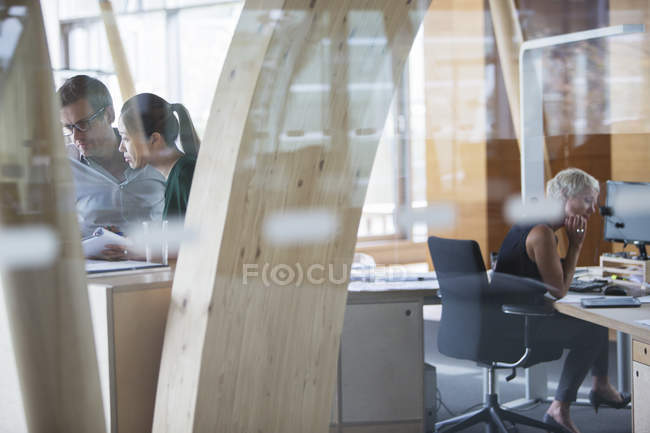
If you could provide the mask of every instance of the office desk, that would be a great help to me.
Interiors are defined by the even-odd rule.
[[[154,407],[154,402],[166,320],[170,302],[173,273],[168,267],[151,269],[88,275],[89,298],[107,428],[107,432],[125,432],[150,431]]]
[[[555,307],[557,311],[570,316],[629,334],[632,339],[632,372],[633,376],[632,385],[632,424],[634,433],[650,433],[650,396],[650,326],[639,324],[637,320],[650,320],[650,304],[644,304],[639,308],[613,308],[585,309],[576,303],[556,302]]]
[[[419,433],[424,432],[424,352],[422,304],[435,299],[437,281],[395,283],[375,282],[354,282],[350,284],[340,349],[337,387],[333,404],[330,431],[334,433],[360,433],[388,429],[392,432]],[[171,294],[173,272],[168,268],[89,275],[89,293],[108,431],[123,433],[150,431],[153,414],[155,393],[166,320]]]
[[[429,281],[371,282],[350,282],[339,356],[339,373],[335,404],[336,408],[330,431],[335,432],[423,432],[425,427],[424,410],[426,403],[424,399],[425,378],[424,373],[424,335],[422,309],[423,304],[440,302],[436,295],[438,286],[436,281]]]
[[[646,319],[650,319],[650,304],[644,304],[639,308],[593,308],[587,309],[582,307],[577,303],[555,302],[555,309],[562,313],[576,318],[594,323],[608,328],[627,333],[634,339],[650,343],[650,327],[636,323],[637,320]]]

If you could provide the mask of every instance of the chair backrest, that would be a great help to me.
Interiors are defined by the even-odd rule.
[[[432,236],[428,240],[429,249],[439,283],[442,299],[442,314],[438,337],[438,348],[441,353],[452,357],[488,363],[494,361],[514,362],[522,355],[524,346],[523,341],[524,324],[521,317],[508,316],[501,311],[501,305],[506,297],[496,289],[490,286],[480,248],[477,242],[469,240],[446,239]]]

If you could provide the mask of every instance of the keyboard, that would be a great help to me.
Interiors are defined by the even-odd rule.
[[[599,297],[595,298],[585,298],[581,299],[581,305],[586,308],[611,308],[634,307],[640,307],[641,303],[638,299],[631,297],[617,297],[613,298],[607,297]]]
[[[570,290],[576,292],[584,292],[601,291],[607,284],[607,280],[582,280],[574,279],[570,286]]]

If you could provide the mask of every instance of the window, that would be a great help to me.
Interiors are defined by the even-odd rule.
[[[186,1],[141,0],[135,1],[114,2],[116,17],[124,45],[133,79],[139,92],[150,92],[159,94],[171,101],[182,101],[191,113],[198,132],[201,136],[207,121],[220,70],[242,6],[240,1]],[[116,107],[122,106],[122,102],[103,23],[96,3],[74,2],[59,2],[60,39],[62,48],[60,58],[54,60],[57,86],[68,77],[80,73],[85,73],[102,79],[109,87]],[[187,65],[200,65],[200,67],[187,67]]]
[[[426,225],[419,223],[403,225],[397,222],[403,212],[409,213],[411,209],[425,207],[427,203],[426,194],[426,160],[425,119],[426,111],[424,97],[423,42],[422,30],[419,31],[414,43],[403,73],[400,86],[395,93],[378,148],[368,185],[368,189],[358,232],[359,242],[386,240],[426,240],[427,232]]]

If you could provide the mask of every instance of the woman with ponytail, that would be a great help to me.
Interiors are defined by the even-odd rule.
[[[163,219],[170,217],[182,218],[185,214],[197,156],[199,141],[188,112],[182,104],[170,104],[159,96],[149,93],[141,93],[132,97],[123,105],[117,128],[122,138],[118,149],[124,154],[124,158],[131,168],[141,168],[148,164],[159,171],[166,178],[165,201]],[[176,139],[180,136],[181,151],[176,144]]]

